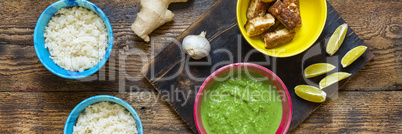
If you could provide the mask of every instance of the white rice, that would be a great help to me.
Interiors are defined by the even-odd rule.
[[[89,133],[98,134],[132,134],[137,133],[137,126],[135,121],[133,117],[128,110],[127,110],[121,105],[109,102],[100,102],[91,105],[86,108],[79,116],[77,120],[76,124],[73,129],[73,134],[85,134]]]
[[[50,54],[50,58],[59,66],[67,70],[72,71],[77,71],[81,72],[85,70],[93,67],[99,63],[105,55],[107,43],[107,30],[104,23],[100,17],[94,12],[82,7],[74,7],[70,8],[63,8],[58,11],[51,19],[45,29],[44,35],[45,39],[45,47],[49,50]]]

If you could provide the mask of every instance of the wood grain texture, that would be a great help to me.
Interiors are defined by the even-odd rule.
[[[43,67],[37,58],[33,46],[32,36],[36,22],[43,10],[57,0],[0,0],[0,8],[0,103],[8,103],[0,106],[0,133],[15,133],[19,132],[40,133],[60,133],[67,115],[77,103],[88,97],[99,94],[109,94],[124,98],[125,95],[119,95],[120,85],[125,85],[120,88],[125,91],[132,89],[136,91],[156,93],[155,89],[140,74],[141,68],[172,41],[182,33],[215,3],[220,0],[191,0],[187,3],[171,4],[169,8],[176,14],[175,21],[168,23],[157,29],[151,35],[151,44],[143,43],[129,28],[134,20],[139,9],[138,0],[116,0],[112,1],[90,0],[104,11],[112,24],[114,35],[114,52],[100,72],[95,74],[95,80],[84,81],[70,80],[63,79],[53,74]],[[402,24],[401,8],[402,4],[399,0],[328,0],[328,1],[375,55],[374,59],[353,76],[340,90],[354,91],[358,90],[377,91],[374,96],[372,92],[348,92],[349,100],[340,102],[330,101],[323,105],[293,132],[308,133],[348,132],[371,132],[375,133],[384,132],[390,132],[401,133],[400,126],[395,126],[394,116],[384,117],[379,115],[384,114],[384,109],[363,109],[365,106],[374,107],[380,106],[385,109],[391,109],[399,106],[384,106],[378,103],[386,104],[395,100],[394,94],[399,94],[402,89],[402,36],[401,32]],[[145,132],[152,133],[191,133],[190,129],[166,102],[158,102],[154,104],[129,102],[137,111],[143,121]],[[337,114],[341,108],[327,110],[333,105],[355,109],[361,109],[362,114],[354,114],[352,118],[346,114]],[[11,91],[15,86],[24,88],[29,86],[38,87],[41,92],[16,93]],[[141,52],[146,58],[140,60],[139,56],[129,52]],[[139,112],[138,106],[143,105],[148,112]],[[379,96],[383,98],[375,101],[369,99],[375,96]],[[355,126],[356,120],[361,120],[361,126]],[[124,64],[128,68],[123,71],[119,67]],[[370,120],[377,116],[381,116],[381,120]],[[359,99],[366,100],[367,104],[363,105]],[[371,111],[376,115],[363,114]],[[41,115],[48,115],[53,118],[45,118]],[[396,122],[402,125],[400,117]],[[154,117],[151,108],[157,113]],[[337,122],[324,122],[327,120],[332,120]],[[344,126],[336,126],[340,123],[344,123]],[[402,115],[399,108],[397,115]],[[388,90],[394,90],[399,92],[388,92]],[[125,60],[121,60],[125,56],[129,57]],[[376,126],[377,123],[384,126],[382,127]],[[157,114],[159,110],[164,114]],[[134,77],[128,80],[127,76]],[[47,114],[51,111],[55,114]],[[362,122],[369,124],[365,126]],[[71,99],[75,103],[70,103]],[[156,115],[161,119],[156,119]],[[353,97],[360,98],[355,100]]]
[[[162,97],[155,92],[134,92],[130,93],[104,92],[0,92],[0,124],[1,126],[0,133],[30,133],[34,132],[41,133],[59,133],[63,131],[65,122],[70,112],[80,102],[89,97],[97,95],[112,95],[121,98],[130,104],[136,111],[138,113],[143,125],[144,133],[178,133],[191,131],[185,124],[161,98]]]
[[[144,128],[144,133],[191,133],[192,131],[168,105],[167,103],[161,100],[161,96],[154,92],[119,93],[113,92],[43,92],[39,93],[31,92],[1,92],[0,97],[0,127],[1,125],[0,133],[30,133],[34,132],[43,133],[59,133],[63,130],[65,121],[68,115],[77,104],[86,98],[96,95],[112,95],[121,98],[130,104],[136,110],[140,117]],[[401,92],[397,91],[380,91],[376,92],[348,91],[340,91],[338,99],[328,101],[324,103],[308,118],[297,128],[290,133],[402,133],[401,119],[402,107]]]
[[[118,88],[118,80],[126,77],[125,72],[119,75],[120,56],[125,56],[129,50],[136,50],[142,52],[146,58],[142,59],[134,55],[130,56],[125,61],[130,67],[126,69],[127,75],[141,77],[140,74],[141,67],[151,59],[195,21],[214,4],[218,0],[200,0],[173,4],[169,7],[176,15],[175,20],[164,25],[151,34],[153,41],[149,44],[142,42],[129,28],[133,21],[135,20],[136,14],[139,10],[138,1],[132,0],[106,1],[91,1],[102,9],[108,17],[112,25],[115,37],[113,52],[114,50],[115,54],[110,57],[109,61],[103,68],[106,73],[102,74],[96,73],[95,76],[101,76],[92,82],[85,82],[85,83],[59,78],[44,68],[37,58],[33,46],[32,34],[37,20],[44,9],[55,1],[36,1],[20,0],[16,1],[8,0],[0,1],[0,5],[5,8],[0,8],[0,26],[0,77],[1,91],[11,91],[12,88],[18,86],[24,87],[29,86],[34,86],[46,91],[96,91],[92,88],[99,90],[114,91]],[[352,79],[342,90],[397,90],[402,88],[402,65],[401,50],[402,52],[401,28],[402,17],[400,13],[401,2],[391,0],[383,1],[370,0],[360,1],[346,0],[348,1],[336,0],[327,1],[334,7],[369,48],[377,56],[355,76]],[[141,78],[139,78],[134,81],[125,81],[130,84],[141,85],[140,87],[145,89],[150,86],[143,85]],[[52,81],[47,83],[52,85],[41,84],[34,81]],[[130,90],[128,85],[125,89]],[[139,61],[145,63],[140,65]],[[114,58],[114,62],[110,61]]]
[[[375,55],[374,59],[346,84],[344,90],[398,90],[402,89],[402,9],[402,2],[397,0],[387,0],[383,1],[371,0],[358,1],[350,0],[330,0],[328,1],[363,41],[374,54]]]
[[[402,97],[401,99],[402,92],[398,91],[366,92],[359,91],[355,92],[347,91],[341,91],[339,94],[339,98],[325,102],[308,118],[297,128],[290,133],[402,133]]]
[[[292,130],[311,114],[320,104],[308,102],[298,97],[294,92],[294,86],[305,84],[312,85],[318,87],[318,83],[324,76],[307,79],[302,76],[303,68],[316,63],[329,63],[338,67],[329,73],[340,72],[348,72],[354,75],[374,57],[369,49],[357,60],[347,68],[342,68],[340,64],[341,59],[347,52],[353,48],[364,44],[354,32],[353,30],[349,28],[342,46],[334,55],[328,56],[325,51],[328,40],[337,27],[345,22],[333,8],[330,4],[327,4],[327,22],[320,36],[312,47],[300,54],[295,56],[284,58],[277,58],[266,56],[255,51],[242,37],[237,25],[235,9],[237,1],[223,0],[218,2],[198,20],[177,38],[178,42],[173,42],[154,58],[144,70],[144,74],[152,85],[162,94],[165,92],[177,91],[183,94],[170,94],[163,97],[176,99],[168,99],[169,103],[194,131],[197,132],[192,111],[198,90],[202,83],[212,72],[225,65],[240,62],[246,62],[259,64],[273,71],[285,84],[290,94],[292,101],[292,105],[298,106],[292,108],[292,119],[289,130]],[[206,36],[211,45],[211,55],[201,61],[189,60],[189,56],[185,56],[180,43],[185,36],[197,34],[202,31],[206,31],[210,34]],[[323,89],[327,94],[328,98],[332,96],[351,77]],[[217,20],[212,25],[209,20]]]
[[[89,79],[85,80],[69,80],[61,78],[53,74],[44,67],[39,60],[36,55],[33,44],[33,31],[37,19],[46,8],[55,1],[29,1],[25,0],[15,1],[0,1],[0,5],[7,8],[0,8],[0,40],[0,85],[1,83],[0,91],[10,91],[15,87],[24,87],[31,86],[39,88],[42,91],[116,91],[123,90],[128,91],[133,86],[146,90],[153,90],[140,73],[141,68],[157,53],[167,45],[216,2],[216,0],[190,1],[186,3],[179,3],[171,4],[170,8],[176,15],[175,20],[164,25],[156,30],[151,34],[152,40],[150,44],[141,41],[141,39],[134,34],[130,28],[135,19],[136,14],[139,10],[139,5],[138,1],[131,0],[109,1],[91,1],[103,10],[111,23],[114,34],[114,40],[113,53],[103,68]],[[122,88],[118,85],[125,85]],[[120,67],[125,64],[124,68]]]

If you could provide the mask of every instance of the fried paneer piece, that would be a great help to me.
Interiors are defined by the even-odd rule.
[[[297,18],[300,19],[299,24],[298,22],[297,26],[301,26],[302,24],[300,13],[299,6],[299,1],[297,0],[282,0],[285,7],[286,7],[293,13],[294,13]]]
[[[260,0],[250,0],[249,7],[248,7],[246,15],[247,19],[251,19],[251,18],[259,16],[263,16],[265,15],[268,8],[268,3],[265,3]]]
[[[271,14],[267,13],[267,14],[263,16],[259,16],[249,19],[245,25],[245,29],[247,33],[248,36],[250,37],[262,34],[263,32],[267,30],[273,25],[274,25],[275,21],[275,16],[274,18]]]
[[[283,28],[278,30],[277,30],[273,32],[268,32],[262,35],[263,38],[265,43],[265,48],[269,49],[270,48],[274,47],[278,45],[290,42],[294,37],[296,33],[295,32],[294,30],[288,30],[287,28]]]
[[[277,19],[275,19],[275,24],[273,25],[267,30],[264,32],[273,32],[280,26],[281,22]],[[263,37],[263,34],[262,35]]]
[[[271,14],[277,18],[284,26],[290,30],[292,30],[296,27],[299,22],[300,24],[300,19],[296,17],[296,15],[286,7],[284,5],[280,0],[277,0],[268,10]]]

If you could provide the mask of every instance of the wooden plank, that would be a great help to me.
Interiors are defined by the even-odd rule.
[[[83,95],[79,99],[83,100],[87,97],[98,94],[116,94],[120,83],[125,78],[125,74],[119,76],[120,54],[124,56],[130,50],[135,48],[144,52],[149,59],[159,52],[211,7],[217,0],[197,0],[182,4],[173,4],[169,7],[176,15],[174,22],[170,22],[157,29],[151,36],[158,39],[148,44],[143,42],[128,28],[134,20],[139,9],[137,0],[126,0],[112,1],[90,0],[103,10],[111,22],[114,32],[114,49],[117,53],[115,57],[111,57],[105,67],[105,80],[97,80],[89,82],[71,81],[57,77],[44,68],[36,57],[33,47],[32,36],[36,21],[43,10],[56,0],[2,0],[0,4],[0,60],[0,94],[6,93],[10,102],[19,102],[12,114],[0,112],[0,118],[17,117],[19,118],[5,119],[1,126],[8,126],[0,130],[0,133],[8,132],[12,133],[27,132],[60,133],[69,112],[80,100],[75,100],[75,104],[69,103],[70,99],[48,99],[48,97],[65,98]],[[376,56],[376,57],[350,79],[341,90],[402,90],[402,58],[401,54],[402,48],[402,40],[400,30],[402,24],[401,9],[402,3],[394,0],[362,0],[358,1],[352,0],[327,0],[329,2]],[[339,107],[347,106],[348,101],[324,103],[317,111],[321,114],[314,113],[304,123],[309,124],[307,128],[302,125],[296,130],[304,133],[335,132],[369,132],[378,133],[390,126],[390,132],[401,133],[399,125],[397,131],[392,127],[395,120],[385,118],[380,121],[373,121],[365,114],[355,114],[354,118],[346,117],[331,116],[336,114],[338,110],[324,111],[334,103]],[[144,107],[155,111],[170,111],[164,114],[156,114],[164,119],[151,118],[152,111],[143,113],[141,117],[146,117],[150,125],[144,125],[145,132],[154,133],[171,133],[192,132],[185,124],[165,102],[158,102],[158,105],[153,105],[154,108]],[[124,91],[130,91],[130,87],[134,87],[142,91],[154,91],[153,87],[142,78],[134,80],[125,80]],[[126,60],[127,66],[127,75],[138,76],[141,66],[136,62],[141,61],[138,56],[131,56]],[[45,92],[40,95],[33,93],[7,93],[16,87],[26,88],[30,86],[36,87]],[[359,99],[368,100],[366,105],[353,105],[352,109],[367,106],[375,107],[382,104],[370,104],[377,102],[362,98],[355,100],[353,94],[347,94],[352,96],[347,100],[358,104]],[[59,116],[51,115],[55,120],[49,118],[33,121],[33,115],[37,119],[46,113],[55,111],[65,112]],[[360,120],[370,125],[356,128],[354,120]],[[389,101],[393,101],[397,93],[381,94],[385,99],[391,96]],[[332,120],[337,117],[337,121],[321,123],[316,132],[315,125],[328,120]],[[44,109],[28,110],[39,103]],[[374,97],[371,93],[359,92],[359,96],[368,95],[368,98]],[[366,112],[383,113],[383,110],[374,109]],[[0,110],[11,108],[1,105]],[[109,70],[115,71],[114,75],[109,75]],[[309,121],[310,119],[324,119],[326,120]],[[390,106],[383,109],[390,109],[398,106]],[[343,122],[347,123],[342,126],[335,126]],[[128,102],[134,106],[138,103]],[[97,92],[99,91],[114,91],[112,92]],[[385,127],[376,126],[376,123]],[[115,68],[109,67],[111,63]],[[68,104],[65,108],[60,106]],[[50,106],[44,106],[52,102]],[[390,102],[383,102],[384,105]],[[31,108],[25,105],[30,104]],[[29,121],[24,122],[25,118]],[[324,118],[329,116],[332,118]]]
[[[144,73],[147,78],[160,93],[177,91],[183,94],[177,94],[163,95],[167,98],[177,98],[167,100],[176,111],[187,123],[191,127],[194,132],[197,132],[194,120],[193,113],[194,101],[198,88],[208,75],[218,68],[231,63],[242,62],[256,62],[274,71],[284,82],[289,90],[292,100],[292,104],[297,107],[293,107],[293,114],[290,129],[293,129],[312,113],[320,104],[308,102],[296,96],[293,89],[296,85],[305,84],[318,86],[318,83],[324,76],[308,79],[303,78],[302,73],[303,68],[315,63],[324,62],[328,62],[338,67],[330,73],[342,71],[355,74],[373,58],[373,54],[368,50],[353,64],[346,68],[340,67],[340,60],[348,51],[357,46],[364,44],[353,31],[350,27],[342,47],[332,56],[328,56],[325,52],[326,45],[331,35],[337,27],[345,22],[333,8],[329,3],[327,22],[321,35],[313,46],[305,52],[293,57],[283,58],[274,58],[263,55],[255,51],[240,35],[236,21],[235,10],[236,1],[228,1],[222,0],[215,5],[181,35],[177,39],[178,42],[174,42],[168,46],[145,67]],[[211,55],[203,61],[204,64],[197,62],[198,66],[192,66],[195,60],[189,60],[189,57],[184,55],[180,43],[185,36],[199,33],[202,31],[207,31],[211,34],[207,37],[211,44]],[[349,78],[329,87],[324,89],[330,98]],[[210,24],[210,20],[216,20],[214,24]],[[219,53],[225,51],[230,53]]]
[[[0,1],[0,5],[4,7],[0,9],[0,49],[0,86],[0,91],[11,91],[16,87],[35,87],[43,91],[129,91],[133,87],[150,91],[154,90],[140,73],[142,66],[150,60],[154,55],[160,51],[174,39],[209,8],[217,0],[210,0],[194,1],[186,3],[181,3],[171,4],[170,9],[176,14],[175,21],[170,22],[155,30],[151,35],[153,40],[150,44],[145,43],[133,33],[130,27],[134,20],[139,9],[139,1],[132,0],[110,1],[101,1],[97,0],[91,1],[102,9],[108,17],[111,23],[114,34],[114,42],[113,53],[103,68],[86,80],[70,80],[61,78],[53,74],[43,66],[37,57],[33,45],[32,34],[37,20],[42,12],[51,4],[56,1],[45,1],[39,0],[33,1],[24,0],[20,1]],[[130,54],[131,51],[141,52],[142,55]],[[122,64],[126,64],[124,68],[120,68]],[[135,77],[128,80],[127,77]]]
[[[402,133],[402,110],[402,104],[401,91],[385,91],[379,92],[375,91],[371,92],[359,92],[341,91],[339,94],[339,98],[334,100],[330,100],[322,104],[315,112],[293,131],[290,133]]]
[[[97,95],[112,95],[121,98],[130,104],[136,111],[138,113],[143,125],[144,133],[174,133],[189,132],[191,131],[186,125],[161,98],[162,97],[155,92],[134,92],[130,93],[104,92],[0,92],[0,124],[1,126],[0,133],[30,133],[34,132],[41,133],[59,133],[63,131],[65,122],[72,109],[80,102],[89,97]]]
[[[0,91],[10,91],[15,87],[26,87],[31,86],[36,87],[44,91],[117,91],[119,83],[125,79],[125,75],[118,75],[122,71],[118,68],[121,60],[120,56],[125,56],[126,52],[133,49],[142,50],[148,59],[143,61],[137,56],[129,56],[125,61],[128,66],[122,74],[126,73],[131,76],[136,76],[141,77],[140,72],[142,65],[138,62],[148,62],[173,40],[177,37],[189,26],[194,22],[218,0],[201,0],[191,1],[187,3],[173,4],[169,7],[176,15],[174,22],[170,22],[157,29],[151,36],[155,40],[149,44],[143,42],[131,31],[130,26],[134,20],[139,9],[137,0],[106,1],[94,0],[91,1],[102,9],[111,21],[114,33],[114,48],[115,56],[110,57],[107,64],[104,66],[105,74],[101,73],[101,78],[90,82],[73,81],[60,78],[44,68],[37,58],[34,50],[32,37],[34,28],[37,20],[43,10],[57,0],[21,0],[17,1],[11,0],[0,1],[0,5],[5,8],[0,8],[0,43],[0,86]],[[346,0],[329,0],[328,2],[337,10],[350,26],[376,56],[371,62],[355,75],[341,90],[395,90],[402,89],[402,56],[400,56],[402,49],[402,40],[401,35],[398,31],[402,22],[401,11],[401,3],[396,1],[390,0],[379,1],[373,0],[356,1]],[[153,90],[150,85],[144,84],[142,78],[131,81],[129,80],[124,80],[127,85],[123,88],[128,91],[131,85],[135,85],[145,90]]]
[[[202,82],[203,81],[193,81],[187,73],[191,73],[183,69],[184,61],[189,60],[188,56],[186,60],[184,53],[181,50],[181,45],[174,42],[168,46],[152,61],[144,69],[144,73],[146,77],[159,92],[166,98],[169,103],[182,118],[190,127],[196,133],[196,128],[193,117],[194,98],[198,89]],[[206,38],[210,39],[216,37],[221,37],[212,41],[218,41],[224,39],[232,38],[225,35],[218,35],[223,31],[226,33],[238,33],[238,29],[236,26],[236,18],[233,18],[235,11],[233,7],[237,1],[220,0],[208,11],[189,28],[180,35],[177,40],[180,42],[186,35],[199,33],[205,30],[209,33]],[[211,64],[206,66],[191,66],[190,71],[197,77],[206,78],[211,72],[206,68],[211,68]],[[215,43],[211,42],[212,46],[212,50],[219,48],[226,49],[233,51],[237,47],[230,47],[226,44],[236,44],[236,40],[228,40],[231,42],[219,43]],[[178,92],[181,94],[163,94],[166,92]],[[201,25],[204,24],[210,24],[210,20],[215,20],[213,25]],[[219,59],[212,59],[211,63],[217,63]],[[153,64],[157,63],[161,65]],[[190,65],[186,66],[190,68]],[[227,5],[229,6],[222,6]]]
[[[0,124],[1,128],[0,133],[29,133],[33,132],[48,133],[59,133],[63,131],[66,118],[73,108],[81,101],[91,96],[103,94],[112,95],[120,98],[128,102],[134,108],[141,118],[144,130],[144,133],[193,133],[190,129],[168,105],[167,102],[161,101],[161,96],[154,92],[121,93],[111,92],[0,92]],[[340,91],[338,99],[325,102],[308,118],[297,128],[290,133],[400,133],[402,130],[401,122],[402,102],[401,98],[402,92],[398,91],[360,92]]]
[[[378,89],[387,90],[395,90],[402,89],[402,59],[401,55],[402,51],[402,35],[401,31],[402,21],[402,8],[400,8],[402,5],[401,1],[387,0],[382,1],[370,0],[359,1],[347,0],[328,0],[328,1],[348,24],[371,50],[375,56],[373,60],[369,63],[346,84],[344,90],[374,90]]]

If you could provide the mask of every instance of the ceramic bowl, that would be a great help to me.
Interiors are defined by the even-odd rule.
[[[113,96],[105,95],[97,95],[99,96],[94,96],[86,99],[79,103],[71,112],[66,121],[64,129],[64,134],[72,134],[74,126],[80,113],[84,111],[86,107],[92,104],[103,101],[107,101],[115,103],[120,105],[127,109],[131,114],[136,122],[137,126],[138,134],[143,134],[143,130],[141,121],[138,115],[131,105],[119,98]]]
[[[42,13],[37,22],[35,27],[33,39],[34,43],[34,47],[37,55],[42,64],[51,72],[61,77],[71,79],[78,79],[86,77],[91,75],[98,71],[106,62],[108,59],[112,50],[113,42],[113,35],[112,28],[108,19],[102,10],[98,7],[92,3],[85,0],[61,0],[56,2],[51,5]],[[44,33],[45,28],[51,18],[59,9],[73,6],[78,6],[86,8],[98,14],[105,24],[108,34],[108,42],[107,49],[105,55],[99,63],[93,67],[82,72],[69,71],[62,68],[55,64],[55,63],[50,57],[49,51],[45,48]]]
[[[260,36],[248,37],[245,30],[244,26],[247,21],[246,14],[247,10],[250,0],[238,0],[236,11],[238,25],[243,36],[247,41],[250,45],[262,53],[270,56],[279,57],[288,57],[296,55],[303,52],[313,45],[320,35],[325,25],[327,16],[327,7],[326,0],[299,0],[299,6],[302,22],[302,26],[295,29],[297,33],[291,42],[276,46],[276,47],[268,49],[265,48],[265,44],[263,40]]]
[[[206,134],[207,132],[203,124],[201,116],[201,110],[202,100],[206,91],[211,84],[220,76],[227,73],[232,72],[230,71],[246,70],[255,72],[267,78],[276,88],[281,98],[282,104],[282,116],[280,124],[276,132],[278,134],[283,134],[288,132],[289,126],[291,122],[292,112],[292,105],[290,96],[288,91],[285,85],[279,77],[274,73],[268,69],[264,67],[255,64],[249,63],[235,63],[233,64],[227,65],[221,68],[214,72],[204,81],[197,94],[194,106],[194,117],[197,129],[199,133]]]

